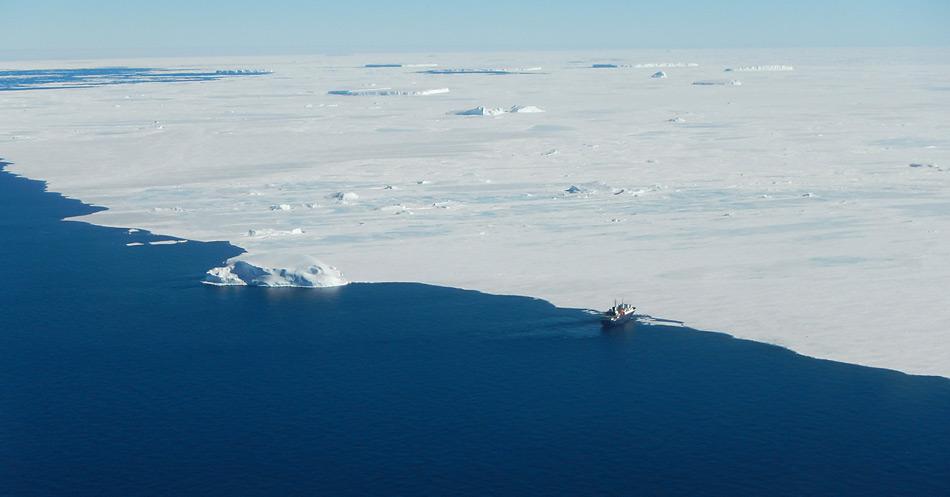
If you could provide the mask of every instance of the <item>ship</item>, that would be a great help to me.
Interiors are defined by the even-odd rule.
[[[607,329],[624,326],[625,324],[634,320],[636,307],[622,302],[618,304],[615,302],[614,306],[609,309],[602,314],[601,322],[603,329]]]

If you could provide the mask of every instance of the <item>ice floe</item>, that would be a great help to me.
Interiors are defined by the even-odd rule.
[[[658,71],[651,75],[651,78],[656,79],[663,79],[668,77],[666,72],[662,71]]]
[[[429,62],[426,55],[345,56],[267,58],[281,78],[235,76],[224,84],[131,86],[113,91],[18,92],[0,111],[0,122],[17,124],[0,136],[12,172],[48,180],[50,190],[109,208],[79,220],[196,240],[228,240],[248,251],[238,259],[255,266],[300,271],[292,256],[309,253],[344,270],[348,278],[361,281],[415,281],[508,294],[532,295],[568,307],[600,306],[613,296],[635,298],[642,309],[745,338],[783,344],[802,354],[950,377],[950,341],[944,339],[950,310],[940,302],[950,273],[947,251],[950,143],[942,134],[950,104],[933,90],[947,87],[950,66],[926,63],[928,55],[916,50],[782,50],[788,61],[809,61],[795,72],[722,72],[737,61],[775,61],[776,50],[694,51],[703,67],[691,68],[684,52],[606,54],[567,66],[577,53],[453,54],[450,68],[506,68],[545,65],[544,76],[439,76],[418,73],[425,68],[365,69],[364,62]],[[466,118],[445,113],[479,105],[505,107],[514,103],[535,103],[549,114]],[[843,270],[811,261],[843,254],[867,260]],[[742,78],[744,88],[695,87],[689,83],[710,78]],[[383,96],[447,86],[452,77],[452,94],[428,96]],[[356,192],[360,199],[346,206],[326,194]],[[233,58],[223,68],[256,67],[257,59]],[[122,242],[146,243],[152,235],[130,235]],[[612,63],[623,69],[590,69],[592,62]],[[187,246],[129,248],[174,252]],[[271,204],[292,206],[292,211],[269,211]],[[324,91],[344,89],[353,96],[326,95]],[[670,80],[648,78],[662,69]],[[146,96],[125,88],[147,88]]]

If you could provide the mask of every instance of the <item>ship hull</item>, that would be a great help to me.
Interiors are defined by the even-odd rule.
[[[605,317],[601,320],[602,328],[606,330],[607,329],[617,328],[622,327],[628,323],[634,321],[634,314],[631,313],[617,318]]]

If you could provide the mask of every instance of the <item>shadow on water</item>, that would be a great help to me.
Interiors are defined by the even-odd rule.
[[[45,191],[43,183],[0,172],[0,251],[6,279],[0,293],[0,495],[583,495],[950,495],[950,381],[808,358],[778,347],[680,327],[641,326],[624,333],[601,334],[597,321],[580,310],[558,309],[543,301],[414,284],[357,284],[333,290],[214,288],[196,283],[205,269],[241,252],[225,242],[129,247],[125,243],[154,239],[153,235],[59,220],[98,209]]]

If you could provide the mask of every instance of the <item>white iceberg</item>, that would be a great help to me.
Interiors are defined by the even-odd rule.
[[[514,113],[543,113],[547,111],[535,106],[518,106],[516,105],[509,109],[509,112]]]
[[[451,91],[447,88],[440,88],[419,90],[405,89],[381,88],[368,88],[364,89],[358,89],[332,90],[327,93],[331,95],[354,96],[425,96],[449,93]]]
[[[334,267],[315,262],[295,268],[277,268],[260,266],[241,260],[235,260],[224,266],[210,269],[206,274],[202,282],[206,284],[220,286],[252,286],[275,287],[304,287],[313,288],[342,286],[348,284],[347,280],[343,278],[342,273]]]
[[[372,63],[368,64],[364,64],[364,68],[416,68],[433,67],[437,67],[439,64],[429,63],[410,64],[390,63]]]
[[[476,108],[455,112],[454,115],[473,116],[496,116],[508,113],[542,113],[546,111],[536,106],[520,106],[516,105],[509,108],[477,106]]]
[[[663,71],[659,71],[651,75],[651,78],[655,79],[659,79],[668,78],[667,74]]]
[[[507,110],[503,108],[492,108],[480,106],[470,109],[456,112],[455,115],[474,116],[494,116],[503,114],[507,112]]]
[[[665,62],[663,63],[645,63],[637,64],[632,67],[637,68],[676,68],[697,67],[700,65],[696,63],[672,62]]]
[[[741,72],[781,72],[794,71],[794,67],[787,65],[755,65],[751,66],[741,66],[734,68],[728,68],[724,70],[728,72],[732,71]]]
[[[735,80],[730,80],[719,79],[715,80],[699,80],[692,83],[693,85],[704,86],[739,86],[742,84],[741,81]]]
[[[335,192],[327,197],[336,201],[341,204],[346,204],[357,201],[359,199],[359,195],[353,192]]]
[[[432,74],[487,74],[498,75],[521,74],[533,73],[541,70],[541,67],[527,67],[525,68],[457,68],[433,69],[421,72]]]

